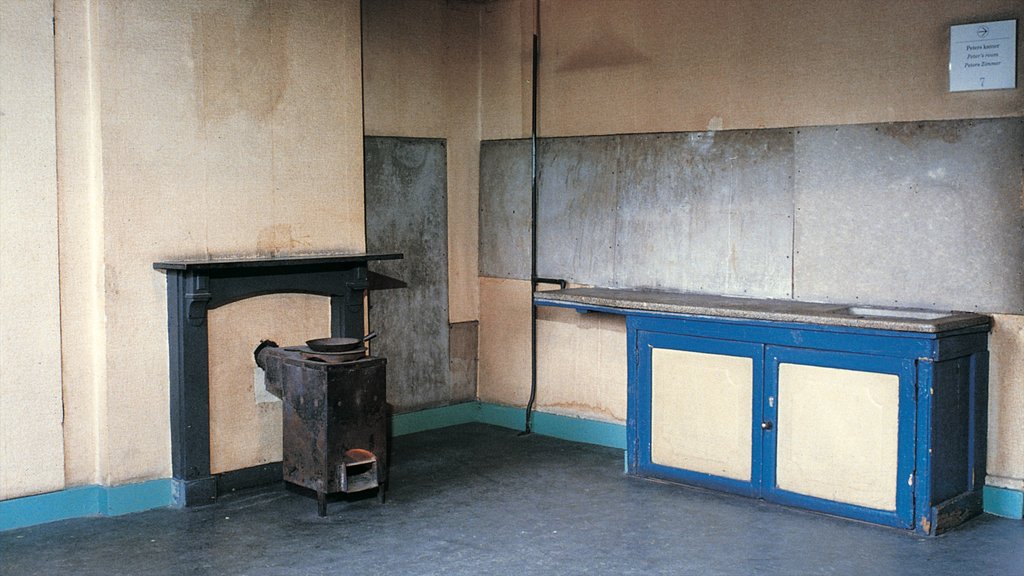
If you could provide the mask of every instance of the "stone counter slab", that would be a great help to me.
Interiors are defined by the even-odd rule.
[[[754,320],[803,323],[880,330],[925,333],[937,333],[974,327],[988,327],[992,321],[988,316],[966,312],[889,308],[874,308],[869,306],[806,302],[793,300],[744,298],[707,294],[596,288],[572,288],[563,290],[541,291],[534,294],[535,305],[564,306],[585,309],[592,307],[626,314],[633,311]]]

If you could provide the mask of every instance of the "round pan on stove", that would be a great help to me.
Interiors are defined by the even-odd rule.
[[[324,338],[314,339],[306,341],[306,345],[315,352],[328,353],[338,353],[351,351],[360,347],[363,343],[377,337],[377,332],[371,332],[361,339],[344,337]]]

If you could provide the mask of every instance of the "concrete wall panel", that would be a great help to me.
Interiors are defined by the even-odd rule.
[[[388,279],[382,283],[372,280],[369,315],[370,327],[381,334],[372,345],[374,353],[388,358],[388,400],[400,412],[449,403],[452,395],[449,362],[447,215],[446,182],[446,146],[442,140],[377,137],[365,139],[366,215],[367,249],[371,252],[402,252],[404,260],[371,263],[370,271]],[[398,283],[405,287],[387,288]]]
[[[479,274],[483,276],[504,278],[529,279],[531,240],[530,234],[531,206],[531,144],[529,140],[503,140],[481,142],[480,161]]]
[[[1024,119],[974,120],[763,130],[541,139],[539,148],[538,275],[598,286],[660,289],[810,300],[1024,313],[1024,206],[1021,196]],[[519,212],[528,206],[528,143],[486,142],[481,178],[484,191],[481,272],[485,276],[528,278],[529,251],[517,247],[529,237],[529,221]]]
[[[1024,150],[1024,119],[1003,119],[808,128],[796,131],[796,204],[794,294],[797,299],[1018,313],[1024,313],[1024,207],[1021,190]]]
[[[790,295],[792,228],[792,132],[787,130],[764,130],[622,136],[617,162],[618,204],[604,215],[615,219],[614,263],[616,272],[611,286],[663,289],[765,297],[786,297]]]
[[[617,184],[616,169],[621,148],[620,137],[595,137],[589,138],[545,139],[538,143],[537,269],[539,277],[562,278],[576,283],[609,286],[614,285],[615,272],[616,212],[620,190]]]
[[[784,129],[751,132],[722,132],[543,139],[540,148],[538,227],[538,273],[542,276],[566,279],[575,283],[613,287],[646,288],[785,298],[790,292],[792,225],[792,132]]]

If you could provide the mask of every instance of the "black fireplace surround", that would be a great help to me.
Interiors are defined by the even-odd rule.
[[[211,503],[221,494],[232,490],[282,480],[280,462],[215,475],[210,471],[209,380],[207,311],[245,298],[276,293],[307,293],[331,297],[331,337],[361,337],[364,329],[363,299],[368,286],[368,261],[402,259],[401,253],[338,254],[259,258],[189,260],[157,262],[152,266],[167,273],[171,444],[175,503],[179,506],[193,506]]]

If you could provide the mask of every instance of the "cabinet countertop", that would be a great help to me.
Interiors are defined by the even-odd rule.
[[[534,301],[536,305],[559,306],[622,313],[641,312],[799,323],[894,331],[925,333],[937,333],[976,327],[987,329],[992,319],[985,315],[967,312],[881,307],[845,304],[805,302],[795,300],[746,298],[708,294],[601,288],[568,288],[568,289],[534,292]]]

